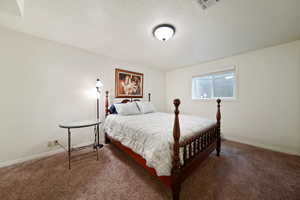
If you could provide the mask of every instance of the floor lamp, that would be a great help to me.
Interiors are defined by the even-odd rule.
[[[97,96],[97,120],[99,120],[99,98],[101,93],[100,88],[104,87],[103,86],[103,85],[99,78],[96,80],[96,84]]]
[[[100,119],[99,114],[99,100],[101,92],[101,88],[103,87],[103,83],[101,82],[99,78],[96,81],[97,98],[97,113],[96,111],[97,116],[95,117],[97,117],[97,121],[101,120]],[[99,123],[96,128],[97,129],[95,133],[95,148],[99,147],[99,148],[103,147],[103,145],[99,143]],[[97,139],[97,144],[96,141],[96,137]]]

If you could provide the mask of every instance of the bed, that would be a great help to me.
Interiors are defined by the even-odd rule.
[[[147,170],[151,174],[155,176],[167,186],[171,188],[173,200],[179,200],[181,184],[188,176],[201,162],[207,158],[212,151],[216,150],[218,157],[220,154],[221,147],[220,128],[220,122],[221,118],[220,107],[221,100],[217,99],[217,108],[216,121],[189,115],[179,115],[179,110],[180,100],[176,99],[173,101],[175,108],[174,114],[157,112],[153,112],[145,114],[129,115],[125,115],[113,114],[109,108],[109,94],[107,90],[105,101],[105,112],[106,118],[103,126],[105,133],[105,144],[110,143],[123,151],[131,157]],[[133,100],[126,99],[119,102],[123,104],[132,102]],[[151,97],[148,93],[148,100],[150,103]]]

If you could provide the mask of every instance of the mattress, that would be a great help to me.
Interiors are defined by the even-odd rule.
[[[147,166],[155,169],[158,176],[170,176],[172,167],[173,144],[174,142],[173,136],[174,114],[168,113],[157,112],[148,114],[130,115],[126,116],[115,114],[108,115],[103,125],[103,130],[112,138],[118,141],[123,145],[129,148],[144,158]],[[205,118],[201,118],[197,116],[185,115],[179,115],[180,128],[181,132],[180,141],[184,141],[192,136],[209,127],[214,125],[217,122]]]

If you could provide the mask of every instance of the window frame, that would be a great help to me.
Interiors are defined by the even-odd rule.
[[[212,71],[206,72],[196,75],[192,76],[191,81],[191,99],[197,101],[214,101],[217,99],[221,99],[227,101],[234,101],[238,100],[238,81],[239,83],[238,74],[238,68],[237,66],[233,66],[231,67],[226,67],[219,70]],[[208,76],[214,75],[221,74],[225,72],[229,72],[232,71],[235,73],[235,82],[233,90],[233,97],[219,97],[205,98],[201,98],[193,97],[193,79],[196,78]],[[214,90],[214,88],[211,89]]]

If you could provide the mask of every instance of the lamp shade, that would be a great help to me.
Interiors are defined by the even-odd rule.
[[[99,78],[96,80],[96,88],[100,88],[103,87],[103,83],[101,82]]]

